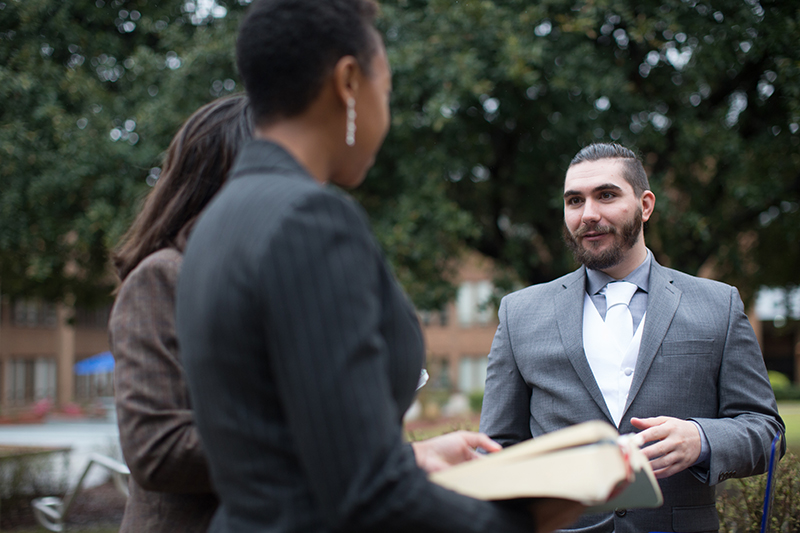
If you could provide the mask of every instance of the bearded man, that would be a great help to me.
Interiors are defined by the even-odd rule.
[[[698,533],[719,530],[719,522],[715,507],[715,485],[728,478],[749,476],[766,471],[773,436],[784,431],[759,347],[736,288],[714,281],[697,278],[659,265],[645,245],[642,226],[652,215],[656,200],[641,162],[631,150],[616,144],[593,144],[581,150],[570,163],[564,182],[564,238],[582,267],[563,277],[510,294],[501,301],[498,326],[490,353],[480,430],[505,446],[587,420],[599,419],[614,424],[622,434],[639,431],[665,498],[660,509],[617,509],[614,513],[586,515],[574,528],[591,533],[667,531]]]

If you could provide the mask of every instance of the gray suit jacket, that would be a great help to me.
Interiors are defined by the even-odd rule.
[[[403,442],[401,418],[413,399],[424,357],[422,335],[413,308],[395,282],[370,231],[364,213],[351,198],[318,184],[283,148],[265,141],[254,141],[244,147],[227,184],[202,215],[189,238],[179,283],[177,309],[178,329],[191,396],[221,504],[211,526],[211,532],[312,532],[353,531],[520,532],[533,530],[530,515],[505,505],[474,500],[433,485],[416,465],[411,446]]]
[[[118,293],[109,322],[110,345],[115,358],[115,389],[121,447],[126,461],[131,471],[130,491],[120,533],[198,533],[205,532],[217,506],[217,499],[213,492],[206,458],[193,419],[175,331],[175,291],[182,258],[180,252],[173,248],[166,248],[149,255],[127,276]]]
[[[630,423],[631,417],[667,416],[698,421],[707,437],[711,452],[709,470],[695,467],[660,481],[665,500],[662,508],[650,510],[618,510],[615,514],[586,516],[574,527],[588,531],[622,533],[656,531],[696,532],[716,531],[719,525],[715,507],[715,484],[730,477],[743,477],[766,471],[771,441],[777,431],[784,431],[757,341],[736,289],[722,283],[693,277],[652,262],[646,321],[630,393],[620,427],[620,433],[636,432]],[[586,276],[584,267],[549,283],[529,287],[504,297],[499,310],[500,321],[491,350],[480,428],[504,446],[584,421],[598,419],[613,422],[585,355],[582,338],[583,306]]]

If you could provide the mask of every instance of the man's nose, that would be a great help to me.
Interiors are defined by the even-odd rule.
[[[587,200],[584,205],[581,219],[583,223],[596,223],[600,220],[601,216],[600,212],[596,203],[591,200]]]

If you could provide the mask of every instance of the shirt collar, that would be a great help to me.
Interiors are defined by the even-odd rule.
[[[242,176],[256,174],[271,174],[276,173],[286,175],[297,175],[312,180],[314,179],[301,164],[283,147],[269,140],[254,138],[244,144],[237,159],[230,172],[229,178],[234,179]]]
[[[650,268],[652,261],[652,252],[647,248],[647,255],[643,262],[627,276],[623,278],[623,281],[627,281],[636,285],[640,289],[645,292],[649,291]],[[587,276],[586,285],[588,294],[593,295],[597,294],[607,283],[617,280],[601,271],[587,268],[586,271]]]

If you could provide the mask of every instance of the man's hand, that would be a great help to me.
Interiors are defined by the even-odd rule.
[[[461,430],[422,441],[411,443],[416,458],[417,466],[429,473],[445,469],[454,465],[482,457],[475,450],[478,446],[489,452],[499,451],[502,447],[484,434]]]
[[[567,527],[575,522],[585,510],[585,506],[577,502],[565,499],[549,498],[534,499],[529,507],[530,512],[534,515],[537,533],[547,533]]]
[[[641,449],[649,460],[655,475],[659,479],[669,477],[686,469],[693,465],[700,456],[701,448],[701,439],[697,428],[692,422],[670,417],[661,416],[650,418],[631,418],[631,424],[636,428],[642,430],[639,434],[644,443],[651,442],[656,443]]]

